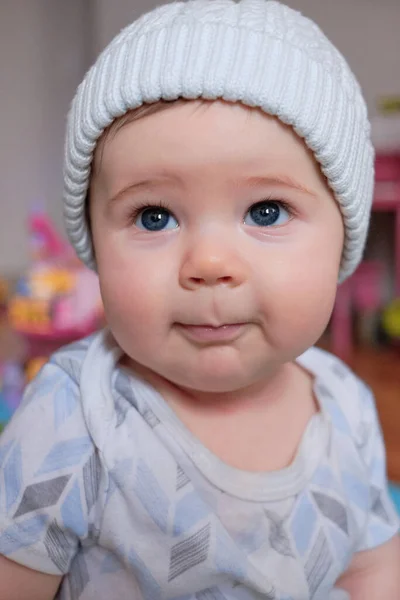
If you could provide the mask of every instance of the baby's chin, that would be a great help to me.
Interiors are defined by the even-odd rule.
[[[199,364],[196,368],[183,372],[170,371],[164,373],[164,377],[176,386],[180,388],[200,394],[233,394],[247,389],[258,383],[267,376],[268,369],[255,365],[250,368],[235,364],[228,365],[215,363],[207,368],[203,365]]]
[[[247,380],[235,381],[223,378],[214,379],[210,376],[207,380],[203,377],[200,381],[194,378],[172,382],[179,388],[198,395],[203,394],[217,395],[236,394],[242,390],[244,390],[256,382]]]

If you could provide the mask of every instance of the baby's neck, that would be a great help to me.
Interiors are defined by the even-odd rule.
[[[313,393],[313,382],[311,376],[296,364],[287,363],[269,377],[252,385],[245,389],[232,391],[228,393],[207,393],[179,388],[170,382],[137,366],[134,371],[149,382],[162,396],[181,421],[205,446],[226,463],[243,470],[254,471],[270,471],[283,468],[292,461],[308,422],[318,409]]]
[[[183,410],[178,407],[185,407],[192,412],[206,414],[210,417],[233,415],[239,415],[244,412],[249,413],[258,413],[265,410],[268,405],[270,411],[275,406],[281,404],[284,398],[288,396],[288,392],[292,387],[297,367],[291,363],[287,363],[266,377],[244,388],[222,392],[208,392],[179,388],[170,383],[171,398],[169,391],[165,388],[163,393],[167,392],[167,400],[175,410]]]

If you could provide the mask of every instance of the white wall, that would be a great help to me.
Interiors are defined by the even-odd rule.
[[[61,227],[62,158],[65,117],[75,88],[88,65],[87,6],[84,0],[1,0],[0,8],[0,273],[11,274],[23,269],[28,261],[25,223],[30,204],[41,201]]]
[[[93,49],[94,55],[98,54],[121,29],[137,18],[143,13],[161,4],[166,3],[161,0],[92,0],[93,9],[92,11],[94,19],[93,44]]]
[[[315,20],[346,57],[362,85],[371,115],[376,114],[376,99],[381,94],[400,93],[400,0],[284,0],[287,4]],[[162,0],[93,0],[95,11],[94,47],[96,52],[102,49],[120,29],[142,13],[162,3]]]

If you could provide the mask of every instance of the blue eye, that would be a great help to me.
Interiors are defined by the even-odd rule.
[[[269,227],[283,224],[289,220],[291,215],[289,211],[282,202],[270,201],[262,201],[253,205],[247,213],[244,221],[246,225],[250,225],[260,227]]]
[[[174,216],[166,208],[154,206],[141,210],[134,222],[134,223],[138,228],[154,232],[162,231],[168,229],[174,229],[178,227],[178,223]]]

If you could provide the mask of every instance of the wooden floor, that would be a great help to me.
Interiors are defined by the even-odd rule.
[[[400,483],[400,349],[392,351],[387,349],[361,348],[356,350],[352,359],[347,361],[353,370],[372,387],[375,394],[386,444],[389,477],[394,481]]]

